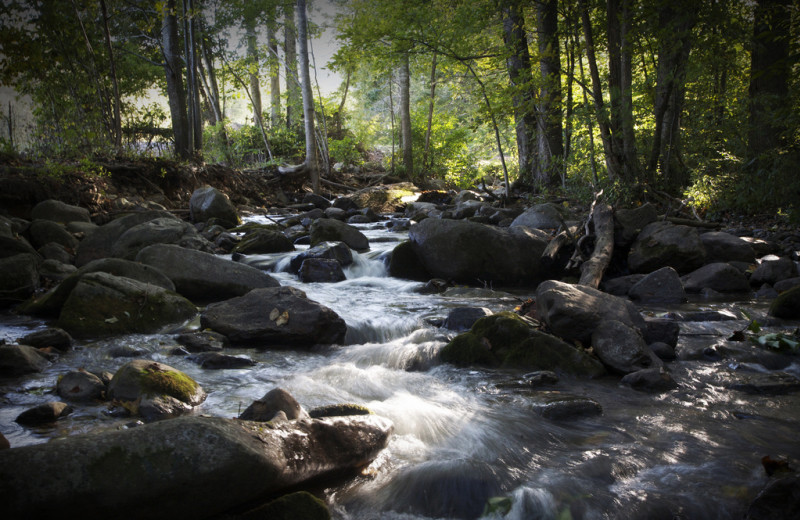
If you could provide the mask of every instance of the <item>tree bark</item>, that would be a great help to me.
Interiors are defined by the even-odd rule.
[[[429,107],[428,114],[427,125],[423,155],[423,163],[420,178],[424,182],[426,170],[430,169],[432,165],[429,161],[430,159],[430,142],[432,130],[432,124],[435,102],[436,79],[437,55],[435,51],[432,57],[430,81]]]
[[[284,9],[285,14],[284,25],[285,77],[287,89],[286,120],[287,128],[293,129],[299,126],[302,115],[302,96],[299,76],[297,70],[297,49],[296,45],[297,39],[296,28],[294,19],[295,15],[295,8],[291,3],[287,3]]]
[[[109,17],[105,0],[100,0],[100,4],[103,21],[103,26],[106,46],[109,54],[109,65],[113,91],[113,114],[114,144],[115,148],[119,151],[122,145],[121,101],[116,71],[116,66],[108,22]]]
[[[503,20],[503,37],[507,54],[506,66],[513,91],[512,97],[519,167],[517,185],[533,187],[537,167],[536,152],[536,128],[537,124],[533,96],[533,78],[528,44],[521,7],[517,0],[504,0],[501,5]]]
[[[185,21],[184,30],[187,93],[189,132],[189,139],[190,147],[193,152],[200,152],[202,148],[202,119],[197,72],[197,62],[195,41],[196,37],[196,26],[193,0],[184,0],[184,17]]]
[[[560,159],[563,154],[561,73],[560,56],[560,46],[558,40],[558,0],[544,0],[536,2],[538,41],[542,82],[537,113],[538,133],[538,167],[536,173],[537,184],[543,186],[553,186],[558,178]]]
[[[320,186],[314,118],[314,102],[310,77],[307,32],[307,17],[305,0],[297,0],[296,6],[297,14],[297,23],[302,89],[306,151],[305,165],[308,169],[313,191],[316,195],[320,193]]]
[[[267,32],[268,46],[270,51],[269,62],[270,86],[270,122],[272,127],[279,127],[281,118],[281,102],[280,79],[280,66],[278,58],[278,44],[275,32],[275,21],[273,16],[269,21],[267,27]]]
[[[401,135],[401,142],[403,153],[403,163],[406,177],[411,180],[414,175],[413,160],[412,131],[410,109],[410,75],[409,56],[406,51],[401,58],[399,73],[400,103]]]
[[[627,0],[607,0],[607,31],[609,66],[609,95],[611,112],[610,119],[610,150],[616,157],[616,161],[621,167],[620,172],[624,180],[628,182],[635,181],[639,176],[639,172],[633,128],[631,81],[631,61],[629,45],[630,13]]]
[[[263,119],[263,112],[259,68],[259,58],[257,48],[257,38],[255,30],[255,19],[251,18],[245,18],[244,22],[245,26],[246,49],[247,56],[250,98],[251,98],[253,107],[253,119],[255,124],[259,124],[259,120]]]
[[[594,205],[591,217],[594,223],[595,237],[595,245],[591,258],[582,264],[581,269],[580,285],[588,286],[597,289],[604,273],[610,262],[613,253],[614,243],[614,233],[613,210],[609,205],[605,204]]]
[[[175,147],[175,154],[182,159],[188,159],[191,155],[191,150],[189,142],[189,134],[186,99],[183,83],[181,61],[178,50],[179,46],[176,12],[176,0],[167,0],[162,23],[162,49],[164,57],[164,69],[166,77],[167,94],[170,111]]]

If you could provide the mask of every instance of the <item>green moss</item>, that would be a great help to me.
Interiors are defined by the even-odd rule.
[[[440,357],[442,361],[459,366],[467,366],[476,364],[493,366],[499,363],[492,353],[489,344],[483,341],[483,338],[472,332],[467,332],[454,337],[440,352]]]
[[[769,314],[776,317],[786,319],[796,319],[800,318],[800,287],[794,287],[778,295],[769,307]]]
[[[191,403],[198,387],[198,383],[184,373],[179,371],[166,371],[158,369],[152,369],[148,368],[140,372],[140,381],[144,394],[149,396],[168,395],[186,403]]]
[[[331,516],[330,512],[324,502],[313,495],[305,491],[302,491],[283,496],[265,505],[250,511],[240,517],[242,520],[268,519],[273,520],[295,520],[299,519],[308,520],[330,520]]]
[[[362,405],[347,403],[322,406],[313,409],[309,412],[309,416],[313,418],[331,417],[360,415],[373,415],[373,412],[368,408]]]

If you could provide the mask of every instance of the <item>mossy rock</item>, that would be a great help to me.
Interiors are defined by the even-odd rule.
[[[232,251],[244,254],[266,254],[295,251],[292,241],[279,231],[260,229],[247,232],[240,242],[236,246]]]
[[[254,222],[250,222],[243,224],[229,230],[232,233],[248,233],[261,230],[274,231],[280,231],[285,228],[278,224],[262,224]]]
[[[394,211],[399,207],[404,205],[403,198],[413,196],[417,188],[411,183],[398,183],[361,191],[351,197],[360,208],[369,208],[378,213],[389,213]]]
[[[310,418],[336,417],[358,415],[372,415],[373,413],[370,409],[362,405],[346,403],[321,406],[313,409],[309,413]]]
[[[443,348],[440,355],[442,360],[461,366],[478,365],[525,369],[546,370],[586,377],[598,377],[604,374],[605,370],[600,362],[582,350],[572,346],[554,336],[539,331],[515,313],[506,311],[479,319],[468,332],[457,336]]]
[[[262,519],[279,520],[331,520],[331,515],[329,509],[323,501],[306,491],[299,491],[281,497],[246,513],[238,517],[241,520],[258,520]]]
[[[124,365],[116,372],[109,385],[108,394],[110,399],[126,402],[136,401],[143,398],[168,396],[192,406],[197,406],[205,400],[206,394],[197,382],[184,373],[167,365],[149,360],[138,359]]]
[[[800,319],[800,286],[798,286],[783,292],[777,296],[770,306],[769,310],[769,314],[776,317],[786,319]]]

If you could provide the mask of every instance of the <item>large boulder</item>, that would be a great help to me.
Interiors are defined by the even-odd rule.
[[[374,414],[287,422],[267,427],[261,423],[214,417],[181,417],[124,430],[72,436],[53,442],[0,451],[0,514],[5,518],[51,518],[78,511],[83,519],[160,519],[217,517],[235,507],[267,495],[277,495],[291,487],[326,475],[357,470],[367,465],[386,447],[393,429],[391,422]]]
[[[40,372],[51,363],[35,348],[25,345],[0,345],[0,377],[14,377],[30,373]]]
[[[76,252],[75,265],[80,267],[91,261],[112,256],[112,250],[117,240],[128,230],[142,223],[161,218],[168,218],[178,221],[177,217],[165,211],[142,211],[122,216],[100,227],[94,232],[81,241]]]
[[[655,222],[646,226],[641,232],[632,246],[628,256],[629,269],[633,272],[647,273],[666,266],[673,267],[678,273],[683,274],[693,271],[703,265],[706,255],[704,246],[696,229],[692,227],[680,225],[674,225],[668,222]]]
[[[192,249],[210,252],[215,251],[212,243],[202,237],[197,231],[195,227],[188,223],[180,220],[169,218],[158,218],[137,225],[124,232],[116,241],[111,250],[111,256],[133,260],[142,249],[148,246],[156,244],[173,244],[188,249]]]
[[[427,281],[432,277],[415,253],[411,242],[407,241],[403,241],[394,248],[389,261],[388,270],[390,276],[419,281]]]
[[[338,220],[324,218],[320,218],[313,222],[310,229],[310,244],[312,247],[324,242],[331,241],[338,241],[343,242],[352,249],[359,251],[365,251],[369,249],[369,242],[366,236],[354,227]]]
[[[300,281],[304,283],[332,283],[344,281],[346,278],[340,263],[332,259],[310,258],[303,261],[298,273]]]
[[[278,231],[265,229],[257,229],[247,233],[245,235],[233,250],[233,252],[245,254],[266,254],[295,251],[295,247],[291,240],[282,233]]]
[[[47,220],[64,224],[71,222],[91,222],[89,211],[87,209],[65,203],[57,200],[50,199],[38,203],[33,208],[31,212],[31,218],[34,220]]]
[[[414,252],[427,271],[434,277],[475,284],[483,282],[514,285],[534,283],[539,275],[538,261],[546,246],[549,237],[545,232],[517,226],[506,229],[465,221],[426,219],[410,228],[409,237]]]
[[[794,277],[798,274],[797,268],[791,259],[784,257],[778,257],[770,255],[761,259],[759,266],[755,269],[750,278],[750,284],[757,287],[765,283],[772,285],[780,281]]]
[[[786,319],[800,319],[800,285],[786,291],[778,295],[772,303],[769,309],[769,314],[776,317]]]
[[[305,260],[314,258],[335,260],[343,267],[350,265],[353,261],[352,251],[344,242],[322,242],[291,258],[289,265],[289,272],[298,273]]]
[[[73,340],[71,336],[65,331],[56,327],[49,327],[44,329],[27,334],[19,338],[18,341],[20,344],[27,345],[37,348],[54,348],[61,351],[68,351],[72,346]]]
[[[108,386],[108,398],[119,402],[127,409],[148,419],[153,419],[176,415],[189,411],[204,401],[207,395],[199,384],[185,373],[162,363],[143,359],[138,359],[129,362],[118,369]]]
[[[217,189],[210,186],[204,186],[194,191],[191,196],[189,203],[190,209],[190,215],[193,222],[206,222],[212,218],[218,219],[222,225],[229,228],[234,227],[240,222],[236,209],[226,195]]]
[[[624,250],[630,247],[635,239],[645,226],[656,221],[658,217],[656,207],[649,203],[643,205],[632,209],[620,209],[614,212],[614,236],[615,246]]]
[[[686,291],[690,293],[699,293],[705,289],[709,289],[723,293],[746,293],[751,291],[750,285],[745,274],[733,266],[727,263],[717,262],[705,265],[694,271],[682,277],[683,284]]]
[[[595,328],[591,339],[593,351],[600,359],[606,367],[617,373],[627,374],[650,367],[653,363],[653,358],[648,347],[645,342],[640,331],[616,320],[607,320],[602,322]]]
[[[18,236],[0,236],[0,258],[6,258],[21,254],[30,254],[34,256],[38,265],[43,260],[37,252],[25,238]]]
[[[610,295],[589,287],[569,284],[553,280],[549,280],[542,283],[537,287],[536,300],[538,316],[548,325],[554,334],[566,340],[580,341],[584,345],[589,345],[594,331],[600,323],[609,320],[616,320],[643,331],[647,328],[644,320],[632,302],[616,296]]]
[[[191,302],[180,295],[157,286],[101,272],[94,272],[82,276],[64,303],[58,319],[58,326],[68,331],[72,335],[81,337],[136,333],[151,333],[159,331],[169,325],[183,322],[196,315],[197,309]]]
[[[518,226],[522,226],[534,229],[558,229],[564,225],[563,217],[555,205],[547,203],[532,206],[526,210],[512,221],[511,227]]]
[[[642,303],[683,303],[686,299],[686,294],[680,278],[677,272],[672,267],[664,267],[647,275],[631,287],[628,292],[628,296],[633,300]]]
[[[483,307],[457,307],[450,310],[442,325],[446,329],[458,332],[462,332],[471,329],[475,322],[480,319],[493,314],[490,309]]]
[[[259,269],[240,263],[231,261],[214,255],[169,244],[156,244],[142,249],[136,257],[136,261],[154,268],[164,273],[174,283],[177,292],[188,298],[200,301],[217,301],[243,295],[255,288],[276,287],[280,285],[278,281]]]
[[[756,254],[752,246],[746,241],[739,237],[723,232],[712,231],[699,235],[706,251],[706,263],[738,261],[748,263],[754,263],[756,258]]]
[[[70,401],[83,401],[103,398],[106,388],[102,380],[97,376],[83,369],[69,372],[59,377],[56,387],[56,390],[59,396]]]
[[[222,333],[233,342],[248,343],[258,343],[270,345],[290,345],[309,346],[317,344],[340,343],[344,338],[347,328],[343,319],[327,307],[308,299],[303,291],[290,287],[255,289],[243,296],[209,305],[201,316],[201,326]]]
[[[309,415],[289,392],[281,388],[274,388],[265,394],[264,396],[250,404],[242,413],[239,418],[243,420],[247,420],[265,422],[272,420],[276,415],[282,412],[288,420],[307,419]]]
[[[532,370],[545,370],[587,377],[598,377],[604,374],[605,370],[600,362],[583,351],[555,337],[537,330],[518,315],[510,312],[502,312],[477,320],[469,332],[458,335],[441,350],[440,356],[443,361],[462,366],[477,365],[499,366]]]
[[[18,254],[10,257],[0,258],[0,306],[19,303],[30,297],[39,286],[40,282],[37,264],[37,257],[31,254]]]
[[[49,243],[54,242],[63,246],[67,249],[74,251],[80,242],[71,234],[67,231],[64,225],[48,220],[35,220],[30,225],[26,233],[30,239],[31,245],[37,249]]]

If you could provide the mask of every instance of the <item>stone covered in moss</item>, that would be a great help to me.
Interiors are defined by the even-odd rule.
[[[184,373],[167,365],[149,360],[138,359],[130,362],[122,366],[116,373],[109,384],[108,395],[110,399],[125,402],[134,402],[143,398],[168,396],[191,406],[197,406],[205,400],[206,394],[197,382]]]
[[[503,312],[477,320],[470,331],[455,337],[441,352],[441,360],[462,366],[477,364],[482,365],[541,370],[549,370],[581,376],[598,377],[604,374],[605,370],[600,362],[583,351],[570,345],[555,337],[537,330],[522,318],[511,312]]]
[[[800,319],[800,286],[797,286],[782,293],[774,300],[770,307],[769,312],[770,315],[780,318],[789,319]]]
[[[347,403],[340,404],[334,404],[322,406],[312,409],[309,413],[310,418],[334,417],[360,415],[370,415],[374,413],[368,408],[362,405]]]
[[[331,516],[329,509],[323,501],[306,491],[299,491],[281,497],[255,509],[249,511],[238,518],[242,520],[268,519],[273,520],[294,520],[298,519],[309,520],[330,520]]]

